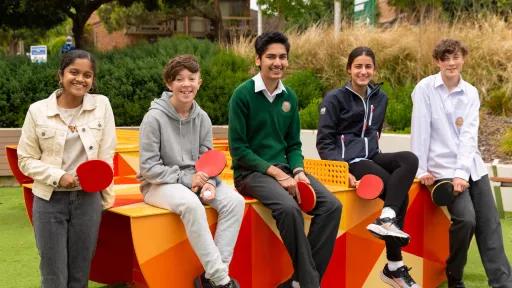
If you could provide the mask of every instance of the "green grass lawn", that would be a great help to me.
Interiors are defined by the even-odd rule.
[[[27,217],[20,188],[0,188],[0,286],[5,288],[32,287],[39,287],[39,282],[38,257],[32,229]],[[474,240],[470,249],[468,261],[465,271],[465,281],[467,287],[487,287],[487,283],[486,278]],[[512,215],[508,213],[508,218],[502,221],[503,232],[507,256],[512,260]],[[90,287],[110,287],[98,283],[90,282]]]

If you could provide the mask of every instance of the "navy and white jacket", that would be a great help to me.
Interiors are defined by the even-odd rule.
[[[321,159],[353,162],[363,159],[371,159],[380,152],[378,142],[383,125],[387,106],[387,95],[380,90],[380,84],[368,84],[369,92],[368,97],[364,99],[352,90],[349,83],[343,87],[329,91],[325,96],[321,105],[316,146]]]

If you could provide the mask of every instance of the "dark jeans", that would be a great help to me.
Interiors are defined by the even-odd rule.
[[[367,174],[373,174],[378,176],[383,180],[384,184],[383,193],[379,196],[384,202],[384,207],[391,207],[396,213],[397,224],[402,230],[408,203],[408,192],[413,181],[418,167],[418,159],[413,153],[406,151],[401,152],[389,153],[379,153],[369,161],[364,160],[350,164],[349,168],[350,172],[358,179]],[[402,261],[401,246],[399,242],[391,240],[386,240],[386,247],[387,259],[390,261]]]
[[[294,280],[299,281],[301,288],[318,288],[332,254],[341,218],[342,205],[320,182],[310,175],[307,175],[316,194],[317,199],[316,206],[309,214],[313,215],[308,235],[304,234],[304,221],[302,213],[297,203],[289,194],[274,178],[258,172],[254,172],[241,179],[237,179],[235,183],[237,190],[241,193],[255,198],[272,211],[272,215],[276,222],[278,229],[292,261],[294,269]],[[290,171],[283,170],[289,174]]]
[[[446,272],[448,277],[455,280],[462,280],[464,267],[467,261],[467,253],[472,238],[475,234],[477,244],[481,259],[487,275],[489,285],[493,287],[512,287],[512,276],[509,262],[504,251],[501,225],[492,192],[490,187],[489,178],[485,175],[477,181],[469,180],[470,188],[455,198],[455,199],[448,207],[451,217],[451,224],[449,233],[450,243],[450,255],[447,261],[447,265]]]
[[[40,267],[42,288],[63,288],[67,287],[80,288],[87,287],[91,262],[94,254],[102,212],[101,193],[88,193],[80,191],[54,191],[49,202],[34,195],[33,206],[33,222],[36,242],[40,257]]]

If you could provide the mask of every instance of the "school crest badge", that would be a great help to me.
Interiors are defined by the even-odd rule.
[[[285,112],[289,112],[291,108],[291,106],[290,102],[286,101],[285,100],[282,104],[282,110]]]
[[[461,128],[464,122],[464,121],[463,117],[457,117],[455,121],[455,126],[456,124],[457,128]]]

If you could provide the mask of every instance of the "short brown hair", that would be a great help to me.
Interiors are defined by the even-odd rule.
[[[454,54],[458,52],[460,52],[464,58],[468,54],[468,50],[462,42],[454,39],[442,39],[442,40],[438,42],[438,43],[434,49],[432,54],[433,58],[437,60],[441,60],[447,55]]]
[[[186,69],[192,73],[196,73],[200,71],[200,67],[198,62],[196,58],[192,55],[184,54],[186,55],[179,55],[169,60],[169,61],[165,66],[163,70],[163,79],[166,83],[171,82],[175,80],[177,76],[181,71]]]

